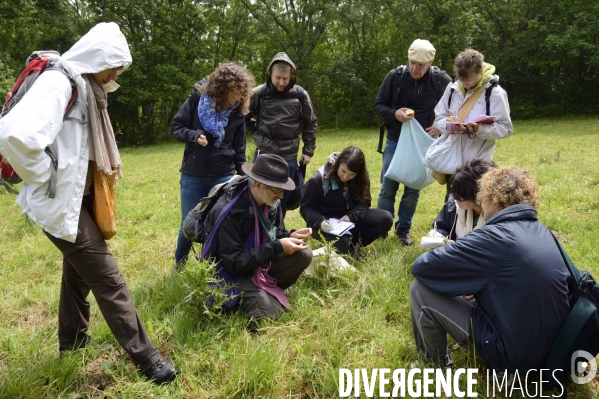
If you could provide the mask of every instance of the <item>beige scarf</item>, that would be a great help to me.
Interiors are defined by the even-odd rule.
[[[104,88],[97,85],[91,74],[84,75],[87,85],[87,98],[89,114],[89,130],[90,136],[88,141],[89,145],[89,159],[96,162],[98,171],[102,171],[107,175],[111,175],[114,169],[116,169],[115,176],[117,180],[121,177],[121,172],[120,168],[122,164],[116,143],[115,137],[107,110],[107,94]]]

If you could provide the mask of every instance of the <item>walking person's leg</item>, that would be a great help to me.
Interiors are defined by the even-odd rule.
[[[47,233],[44,233],[62,253],[70,267],[64,268],[63,285],[61,292],[59,318],[61,347],[74,336],[87,331],[87,323],[89,319],[89,305],[86,298],[90,290],[96,299],[98,306],[108,325],[118,342],[131,357],[136,366],[148,377],[155,378],[156,382],[166,382],[175,378],[176,372],[171,364],[163,361],[156,347],[152,344],[138,315],[124,279],[117,266],[116,261],[96,225],[87,208],[82,207],[78,227],[79,231],[75,244],[57,238]],[[83,288],[83,284],[87,285],[88,289]]]

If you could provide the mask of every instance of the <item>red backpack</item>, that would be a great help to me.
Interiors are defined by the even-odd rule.
[[[34,51],[27,59],[26,66],[17,79],[11,91],[7,93],[5,102],[0,113],[0,118],[4,117],[22,99],[42,72],[49,70],[57,70],[63,73],[70,81],[72,88],[72,94],[67,104],[63,120],[67,119],[75,104],[78,96],[76,84],[65,69],[57,63],[61,53],[51,51]],[[9,163],[7,159],[0,154],[0,186],[4,186],[7,191],[14,194],[19,193],[11,186],[22,181]],[[50,193],[50,197],[54,197],[54,193]]]

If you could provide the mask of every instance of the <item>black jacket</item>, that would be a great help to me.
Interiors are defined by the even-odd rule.
[[[399,79],[399,83],[392,93],[392,87],[393,79],[397,73],[397,68],[392,69],[387,75],[380,86],[378,94],[374,104],[374,110],[385,119],[388,131],[387,139],[393,141],[398,141],[403,123],[395,119],[395,113],[397,109],[406,107],[415,110],[415,118],[420,124],[425,129],[433,125],[435,118],[435,114],[434,109],[442,95],[447,85],[451,82],[451,78],[442,70],[439,76],[441,88],[436,88],[433,76],[432,67],[430,67],[423,77],[417,81],[412,79],[408,69],[405,66],[403,76]]]
[[[283,252],[282,245],[278,239],[291,236],[289,232],[284,228],[283,218],[279,203],[269,209],[268,218],[277,229],[277,240],[272,242],[245,250],[243,249],[245,241],[253,230],[255,218],[254,212],[249,195],[251,195],[248,189],[225,217],[218,232],[216,248],[216,259],[232,277],[250,274],[255,268],[275,259]],[[247,182],[237,186],[233,193],[220,198],[209,213],[205,225],[208,235],[227,202],[249,184]]]
[[[257,149],[263,153],[278,154],[287,161],[297,159],[300,146],[300,135],[303,142],[302,154],[313,157],[316,146],[317,118],[309,94],[302,88],[305,99],[302,106],[298,96],[299,85],[296,84],[296,80],[293,76],[283,92],[278,92],[267,72],[267,82],[253,89],[250,100],[250,109],[246,119],[248,131],[252,133]],[[278,53],[272,60],[266,71],[271,71],[272,65],[276,62],[284,62],[290,65],[295,73],[295,65],[285,53]],[[260,102],[260,94],[266,91],[267,95]]]
[[[246,137],[245,132],[245,120],[238,107],[230,113],[228,124],[225,128],[225,137],[219,147],[214,147],[215,137],[204,131],[198,116],[198,104],[200,96],[194,90],[178,111],[173,121],[172,132],[173,137],[179,141],[185,143],[185,147],[180,172],[190,175],[204,177],[231,175],[235,172],[242,175],[241,165],[245,162]],[[205,147],[197,144],[197,139],[203,133],[209,142]]]
[[[472,327],[477,353],[496,369],[524,370],[542,368],[553,342],[569,311],[567,279],[569,272],[551,232],[537,220],[537,213],[531,206],[519,204],[511,206],[494,214],[481,229],[472,231],[452,244],[434,249],[421,255],[413,265],[413,273],[419,281],[432,290],[442,295],[453,296],[473,294],[478,305],[472,311]]]
[[[325,197],[323,194],[323,180],[320,172],[317,171],[306,183],[304,192],[300,204],[300,214],[306,222],[307,226],[312,228],[314,231],[318,231],[324,218],[342,218],[345,214],[349,216],[351,222],[355,223],[362,219],[371,205],[371,200],[370,195],[363,203],[348,195],[346,200],[343,188],[338,188],[334,190],[330,187]],[[330,165],[325,166],[325,174],[330,169]]]

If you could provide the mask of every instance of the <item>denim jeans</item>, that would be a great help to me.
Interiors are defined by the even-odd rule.
[[[186,262],[190,250],[193,243],[184,237],[182,230],[183,221],[191,209],[196,206],[201,198],[206,197],[211,189],[217,184],[225,182],[230,179],[233,175],[228,175],[213,177],[198,177],[182,173],[180,180],[181,216],[181,226],[179,231],[175,256],[175,260],[177,264]]]
[[[397,142],[387,139],[383,154],[383,162],[380,179],[382,184],[378,199],[378,208],[389,211],[394,217],[394,207],[396,194],[399,188],[399,183],[391,179],[383,177],[389,167],[397,146]],[[395,228],[396,234],[405,234],[409,233],[417,207],[420,191],[404,186],[404,191],[400,201],[397,213],[398,217],[395,223]]]

